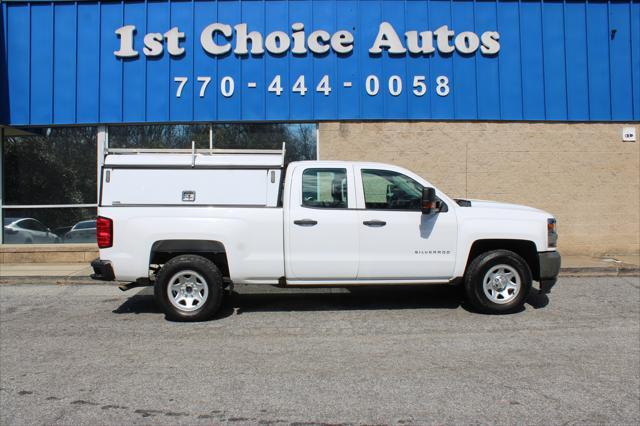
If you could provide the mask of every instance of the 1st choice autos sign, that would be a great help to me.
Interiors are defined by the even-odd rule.
[[[106,1],[0,2],[3,13],[7,96],[0,97],[0,119],[14,125],[176,122],[431,120],[481,120],[626,121],[636,118],[639,89],[636,61],[637,3],[610,2],[606,8],[599,2],[520,2],[457,0],[280,0]]]
[[[312,55],[318,60],[327,60],[327,55],[348,56],[358,47],[353,32],[346,30],[339,30],[332,33],[322,29],[307,29],[302,22],[294,22],[288,30],[277,30],[265,34],[254,30],[246,23],[233,24],[215,22],[206,26],[198,36],[199,48],[212,57],[222,60],[230,54],[243,58],[261,57],[265,55],[281,56],[291,53],[294,58]],[[393,57],[428,57],[435,54],[449,55],[455,52],[466,57],[479,53],[485,56],[495,56],[500,50],[500,34],[496,31],[485,31],[479,34],[472,31],[462,31],[458,33],[445,24],[433,30],[410,30],[399,33],[390,22],[381,22],[375,37],[366,48],[370,57],[380,57],[386,53]],[[352,81],[332,81],[329,74],[310,76],[303,74],[290,77],[288,87],[282,74],[272,74],[265,82],[265,87],[261,87],[247,75],[242,77],[247,90],[265,90],[276,97],[288,90],[295,95],[305,97],[311,89],[324,96],[330,96],[336,84],[344,88],[362,87],[368,96],[375,97],[383,90],[393,97],[401,96],[404,90],[409,90],[412,96],[424,97],[431,88],[439,97],[447,97],[451,92],[449,75],[436,75],[430,82],[426,73],[409,76],[408,80],[406,75],[391,75],[384,82],[381,76],[369,73],[359,85]],[[124,25],[114,31],[119,40],[119,49],[113,52],[116,57],[129,60],[138,58],[142,55],[148,58],[160,57],[165,54],[177,59],[185,55],[187,34],[176,25],[164,32],[149,32],[138,38],[136,25]],[[195,82],[191,81],[189,75],[174,75],[175,97],[180,98],[189,84],[198,84],[195,93],[203,99],[211,89],[226,98],[234,97],[239,89],[239,82],[231,75],[220,75],[215,83],[211,75],[194,75]]]

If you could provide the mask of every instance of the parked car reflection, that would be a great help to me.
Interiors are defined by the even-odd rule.
[[[96,243],[96,220],[86,220],[76,223],[71,229],[71,230],[64,235],[64,243]]]
[[[4,243],[9,244],[21,244],[44,243],[58,243],[62,240],[41,222],[32,218],[5,218],[3,222],[4,228]]]
[[[62,239],[63,239],[65,234],[69,232],[72,228],[74,226],[68,225],[67,226],[57,227],[53,229],[53,232],[57,235]]]

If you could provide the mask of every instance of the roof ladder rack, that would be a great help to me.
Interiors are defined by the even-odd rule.
[[[165,149],[159,148],[117,148],[105,147],[105,155],[116,154],[189,154],[193,156],[192,164],[195,164],[196,155],[219,155],[223,154],[230,155],[277,155],[281,155],[282,159],[282,166],[284,166],[286,153],[286,144],[284,141],[281,149],[205,149],[198,151],[195,146],[195,141],[192,141],[192,149],[177,149],[169,148]]]

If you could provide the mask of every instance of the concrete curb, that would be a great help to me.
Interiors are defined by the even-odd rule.
[[[613,267],[572,267],[562,268],[560,272],[560,277],[578,277],[582,276],[586,277],[589,276],[593,277],[602,276],[610,276],[614,277],[621,276],[640,276],[640,267],[629,265],[623,265],[625,266]]]
[[[66,277],[44,276],[13,276],[11,277],[0,277],[0,285],[26,284],[39,285],[108,285],[113,285],[117,282],[108,282],[92,280],[90,277]]]

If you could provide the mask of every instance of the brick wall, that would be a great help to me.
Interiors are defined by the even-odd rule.
[[[374,161],[390,163],[408,168],[424,177],[450,196],[487,199],[528,205],[552,212],[558,219],[561,251],[566,254],[604,255],[638,253],[640,249],[640,160],[639,143],[622,143],[621,138],[622,124],[598,123],[496,123],[461,122],[389,122],[385,123],[320,123],[320,159]]]
[[[19,263],[83,263],[88,264],[94,259],[98,257],[98,249],[96,244],[13,244],[9,245],[0,245],[0,264]]]

